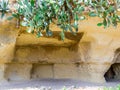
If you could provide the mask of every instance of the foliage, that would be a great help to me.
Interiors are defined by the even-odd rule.
[[[104,87],[103,90],[120,90],[120,85],[119,85],[115,87]]]
[[[118,22],[120,21],[120,18],[117,14],[117,10],[115,5],[109,4],[111,3],[107,1],[109,0],[101,0],[100,2],[96,0],[94,1],[95,2],[90,5],[93,6],[95,10],[93,15],[95,15],[95,13],[98,17],[103,18],[103,22],[101,23],[96,24],[99,26],[104,25],[105,28],[110,26],[111,25],[115,26],[116,27]]]
[[[9,2],[8,0],[1,0],[0,2],[0,6],[1,18],[3,18],[5,14],[5,13],[9,12],[9,4],[8,6]]]
[[[43,36],[42,32],[45,30],[47,36],[52,36],[53,33],[50,27],[50,24],[53,23],[55,24],[62,29],[61,33],[60,34],[62,40],[64,40],[65,36],[65,33],[63,32],[69,31],[75,35],[78,31],[78,23],[80,20],[84,20],[86,17],[85,13],[87,12],[90,17],[99,17],[103,19],[103,22],[98,23],[97,26],[104,26],[104,28],[108,27],[111,25],[115,26],[115,28],[120,21],[120,17],[117,13],[117,7],[119,7],[120,0],[81,0],[18,0],[17,3],[16,7],[16,11],[12,13],[12,16],[8,18],[11,19],[14,17],[18,19],[18,23],[19,21],[23,27],[24,26],[28,28],[27,31],[29,33],[34,33],[39,37]],[[2,9],[0,9],[2,13],[2,18],[4,15],[4,14],[8,9],[8,1],[2,0],[0,3],[0,5]]]
[[[71,1],[69,0],[60,0],[56,1],[52,0],[38,0],[36,3],[34,0],[30,0],[30,3],[29,0],[21,0],[17,2],[19,3],[18,4],[17,11],[11,15],[17,18],[23,17],[21,21],[22,21],[21,24],[23,26],[29,27],[28,28],[27,32],[30,33],[36,33],[38,37],[43,36],[42,33],[43,30],[46,30],[46,35],[48,36],[52,36],[52,32],[49,27],[51,23],[56,23],[62,30],[60,34],[61,35],[61,39],[64,40],[65,34],[64,36],[64,32],[69,30],[71,32],[74,34],[78,31],[78,25],[79,17],[82,12],[84,9],[80,4],[79,6],[79,2],[75,2],[75,1],[71,3]],[[74,4],[74,8],[73,6]],[[81,19],[83,19],[82,17]],[[76,30],[73,30],[74,29]]]

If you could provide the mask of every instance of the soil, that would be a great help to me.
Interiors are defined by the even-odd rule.
[[[120,80],[116,81],[110,81],[106,83],[102,84],[92,83],[87,82],[83,82],[78,80],[62,79],[63,80],[59,79],[61,80],[56,79],[52,80],[54,79],[41,79],[37,80],[23,81],[20,82],[12,81],[7,82],[9,81],[4,82],[6,81],[0,83],[0,90],[66,90],[66,89],[63,88],[67,88],[67,90],[68,90],[104,90],[99,88],[108,87],[115,87],[120,84]]]

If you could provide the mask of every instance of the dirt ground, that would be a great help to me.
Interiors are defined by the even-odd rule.
[[[107,87],[115,87],[120,84],[120,81],[110,81],[106,83],[102,84],[98,84],[92,83],[84,82],[77,80],[73,80],[65,79],[61,80],[55,79],[57,80],[49,79],[44,79],[40,80],[36,80],[24,81],[18,82],[14,81],[4,82],[0,83],[0,90],[67,90],[65,89],[70,90],[104,90],[100,88]]]

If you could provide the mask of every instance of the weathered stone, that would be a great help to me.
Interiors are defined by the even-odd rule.
[[[33,64],[32,72],[31,75],[32,73],[32,78],[35,79],[36,78],[37,79],[38,78],[43,79],[47,79],[54,78],[53,75],[54,77],[53,72],[53,65],[51,64],[52,65],[48,64]]]
[[[27,47],[18,47],[16,50],[15,59],[14,61],[25,63],[23,62],[29,62],[34,63],[32,62],[36,63],[38,62],[41,63],[39,62],[44,63],[76,63],[80,61],[80,55],[78,52],[77,54],[74,46],[73,49],[65,47],[56,47],[50,46],[52,47],[48,46],[29,46]]]
[[[0,61],[1,63],[10,62],[12,61],[14,57],[15,43],[11,43],[13,44],[4,44],[0,46]]]
[[[57,79],[78,79],[78,69],[77,65],[73,64],[55,64],[54,67],[54,78]]]
[[[33,34],[29,34],[24,32],[25,28],[20,28],[20,32],[18,36],[19,29],[17,32],[15,29],[15,22],[9,23],[11,22],[5,21],[7,22],[0,21],[1,28],[0,29],[0,64],[1,62],[0,68],[2,75],[1,73],[1,77],[3,80],[4,76],[4,74],[6,78],[10,80],[21,80],[30,79],[30,75],[31,74],[33,79],[34,78],[66,78],[79,79],[85,81],[96,82],[101,83],[105,82],[105,80],[104,75],[113,63],[119,63],[120,41],[120,32],[119,28],[120,26],[119,24],[117,29],[111,27],[106,29],[106,30],[101,27],[97,27],[96,23],[101,22],[101,19],[95,18],[89,18],[89,20],[87,20],[79,22],[80,24],[79,29],[80,29],[77,35],[75,36],[69,33],[69,32],[65,34],[67,38],[63,41],[60,40],[60,35],[59,37],[60,30],[57,26],[53,25],[51,25],[51,30],[52,28],[54,34],[51,38],[46,37],[44,32],[44,36],[40,38],[35,38],[37,37]],[[116,76],[119,71],[116,66],[115,70],[116,72]],[[5,63],[9,63],[6,68],[4,65]],[[32,64],[33,64],[33,68],[32,68]],[[30,72],[32,69],[32,72],[31,73]],[[14,77],[17,76],[19,77]],[[4,73],[5,70],[5,74]]]
[[[57,30],[56,32],[55,30],[53,36],[48,38],[48,36],[47,38],[44,33],[44,36],[45,37],[37,38],[36,39],[36,35],[33,34],[23,33],[22,34],[18,36],[17,41],[17,46],[21,46],[34,45],[49,46],[63,46],[68,47],[73,45],[79,42],[82,37],[83,33],[79,32],[79,33],[76,34],[78,35],[74,35],[69,32],[66,32],[66,38],[63,43],[63,40],[62,42],[59,35],[60,31]],[[54,29],[56,28],[51,28]]]
[[[7,62],[7,63],[12,61],[14,58],[14,54],[15,50],[16,40],[18,33],[17,29],[16,31],[15,28],[14,24],[12,21],[11,23],[6,21],[6,23],[4,22],[5,23],[0,23],[1,27],[0,28],[0,62],[3,63]]]
[[[104,75],[105,73],[108,69],[110,65],[108,64],[93,63],[92,63],[81,63],[79,66],[79,71],[78,69],[79,75],[79,79],[85,81],[93,82],[100,83],[104,83],[105,81]]]
[[[22,64],[16,63],[10,63],[12,64],[7,64],[5,72],[5,77],[7,80],[14,81],[18,81],[18,80],[20,81],[23,80],[21,81],[26,80],[30,80],[31,76],[31,74],[32,64],[26,64],[20,63]]]
[[[6,64],[0,64],[0,81],[5,81],[5,76]]]

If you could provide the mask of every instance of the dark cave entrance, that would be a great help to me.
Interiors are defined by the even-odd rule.
[[[104,76],[107,82],[108,81],[115,81],[120,80],[120,63],[116,63],[112,65],[111,66],[107,72],[106,72]]]

